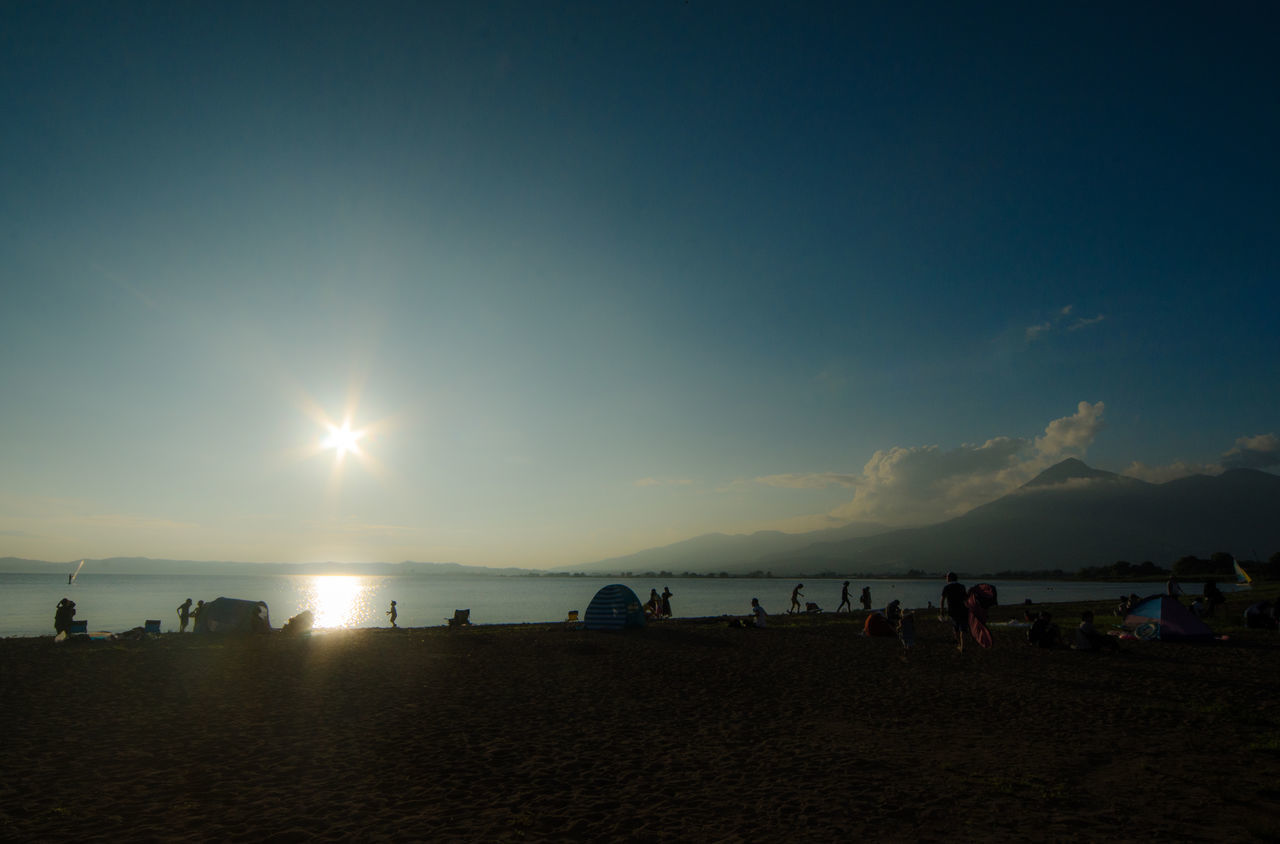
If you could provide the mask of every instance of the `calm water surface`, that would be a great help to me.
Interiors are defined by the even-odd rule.
[[[186,598],[209,601],[220,596],[267,601],[275,628],[303,610],[313,611],[317,628],[333,629],[388,626],[386,610],[395,599],[400,627],[439,626],[459,608],[470,609],[473,623],[486,624],[563,621],[570,610],[584,611],[597,589],[612,582],[625,582],[644,602],[652,589],[671,588],[673,614],[678,617],[746,615],[753,596],[772,614],[786,612],[795,581],[718,578],[652,580],[587,577],[414,576],[309,576],[99,575],[83,573],[68,587],[65,575],[0,574],[0,636],[51,635],[55,605],[65,596],[77,603],[77,620],[86,620],[91,631],[121,632],[143,624],[145,619],[160,619],[165,631],[178,630],[177,606]],[[1161,584],[995,580],[1002,605],[1020,604],[1028,598],[1035,602],[1110,599],[1133,592],[1144,596],[1161,590]],[[942,582],[911,580],[876,580],[850,583],[856,609],[861,586],[870,586],[876,609],[897,598],[906,608],[937,604]],[[841,580],[806,579],[804,600],[817,602],[825,611],[835,611],[840,600]]]

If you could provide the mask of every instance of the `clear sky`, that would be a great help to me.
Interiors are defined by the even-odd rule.
[[[1149,479],[1280,464],[1280,5],[1263,3],[774,3],[12,2],[0,15],[0,554],[57,560],[114,555],[258,561],[437,561],[542,567],[584,562],[716,531],[805,530],[859,520],[910,525],[948,517],[1005,492],[1067,455]],[[345,454],[330,438],[343,421],[364,434]]]

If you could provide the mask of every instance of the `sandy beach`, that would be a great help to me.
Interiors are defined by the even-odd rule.
[[[1036,650],[1022,644],[1023,630],[995,627],[995,648],[954,650],[948,626],[922,614],[909,660],[896,639],[864,639],[857,614],[779,619],[767,630],[735,629],[718,620],[675,620],[628,634],[601,634],[553,625],[395,630],[227,638],[167,635],[148,641],[55,645],[49,637],[0,640],[0,706],[6,735],[0,780],[0,838],[17,841],[604,840],[762,841],[790,836],[817,842],[852,836],[894,841],[1022,841],[1270,840],[1280,824],[1280,710],[1275,681],[1280,641],[1272,632],[1233,630],[1228,641],[1202,645],[1125,642],[1115,656]],[[1247,599],[1234,597],[1223,614],[1234,622]],[[1066,630],[1075,607],[1054,608]],[[992,619],[1015,618],[1020,608],[996,610]]]

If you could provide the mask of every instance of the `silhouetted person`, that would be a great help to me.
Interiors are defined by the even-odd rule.
[[[386,614],[388,616],[390,623],[393,628],[397,628],[397,619],[398,615],[397,610],[397,603],[393,600],[390,604],[390,608]]]
[[[1176,600],[1183,594],[1182,589],[1176,577],[1171,575],[1166,583],[1166,587],[1167,595],[1174,598]]]
[[[1027,635],[1028,643],[1033,646],[1043,648],[1054,648],[1060,644],[1060,632],[1058,626],[1052,623],[1052,615],[1047,611],[1042,611],[1033,623]]]
[[[195,607],[191,611],[191,618],[193,629],[198,625],[200,616],[204,610],[205,602],[202,600],[198,600]]]
[[[890,624],[896,630],[903,614],[900,606],[901,601],[896,599],[888,604],[885,611],[886,618]]]
[[[791,604],[788,614],[797,613],[802,612],[802,606],[799,599],[804,596],[801,590],[805,584],[799,583],[793,590],[791,597]]]
[[[55,633],[69,633],[71,624],[74,618],[75,612],[75,603],[69,599],[65,597],[56,605],[54,623]]]
[[[661,613],[663,617],[671,617],[672,613],[671,609],[670,600],[673,594],[666,585],[661,595]]]
[[[176,608],[180,623],[180,627],[179,632],[182,633],[186,631],[191,616],[192,602],[192,598],[187,598],[183,603]]]
[[[1075,646],[1076,650],[1085,651],[1118,650],[1119,645],[1115,638],[1098,632],[1093,624],[1094,616],[1093,611],[1084,611],[1081,616],[1081,622],[1076,632]]]
[[[902,613],[897,625],[897,632],[904,649],[902,660],[906,661],[908,654],[914,643],[915,639],[914,612],[910,610]]]
[[[1203,596],[1207,605],[1206,616],[1212,616],[1216,608],[1225,602],[1225,597],[1218,588],[1215,581],[1208,581],[1204,584],[1203,591]]]
[[[760,628],[767,628],[767,613],[759,603],[758,598],[751,598],[752,626]]]
[[[870,611],[872,604],[872,600],[870,587],[863,587],[860,597],[860,602],[864,611]]]
[[[940,605],[940,611],[945,611],[951,620],[956,641],[957,651],[963,651],[964,639],[964,632],[968,626],[969,612],[966,602],[967,596],[967,591],[963,585],[958,582],[958,575],[954,572],[949,572],[946,576],[946,584],[941,594]]]
[[[844,581],[843,583],[841,595],[841,601],[837,611],[839,612],[847,607],[851,613],[852,612],[849,590],[850,581]]]

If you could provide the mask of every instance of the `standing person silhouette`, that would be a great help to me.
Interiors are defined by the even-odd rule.
[[[180,625],[179,633],[185,632],[190,621],[192,605],[192,599],[188,598],[175,609],[179,617]]]
[[[193,628],[193,632],[195,632],[194,628],[198,626],[201,613],[203,612],[205,603],[203,600],[198,600],[195,607],[191,611],[191,617]]]
[[[949,572],[946,576],[946,584],[942,590],[940,602],[940,612],[946,611],[951,620],[956,641],[957,650],[962,652],[964,643],[964,632],[968,626],[969,612],[966,603],[967,591],[963,585],[958,582],[958,575],[954,572]]]
[[[396,623],[398,615],[397,610],[397,602],[393,600],[390,604],[390,608],[386,614],[389,618],[392,627],[397,629],[397,623]]]
[[[791,605],[788,614],[798,613],[802,611],[802,606],[799,599],[804,597],[801,590],[805,584],[799,583],[793,590],[791,597]]]
[[[664,586],[664,589],[661,595],[661,616],[667,618],[671,617],[672,613],[670,599],[673,595],[668,586]]]
[[[844,581],[843,583],[841,595],[841,601],[837,611],[838,612],[847,607],[851,613],[852,611],[849,590],[850,581]]]
[[[871,593],[869,587],[863,587],[860,598],[861,605],[864,611],[870,611],[872,603]]]

